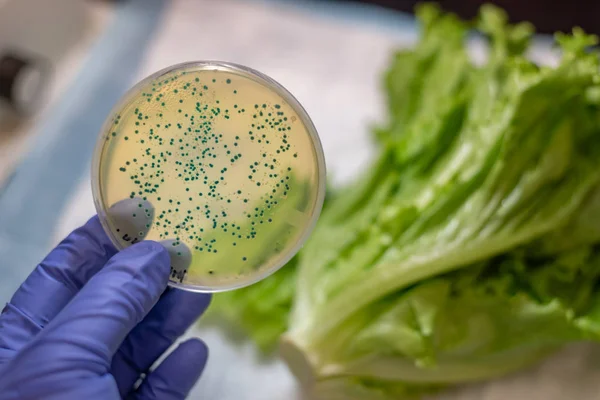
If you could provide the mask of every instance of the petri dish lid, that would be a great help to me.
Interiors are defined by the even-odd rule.
[[[114,244],[121,249],[142,240],[154,240],[163,244],[171,255],[171,272],[169,285],[191,291],[210,292],[229,290],[249,285],[266,277],[285,265],[302,246],[318,219],[325,195],[325,160],[317,132],[306,111],[285,88],[264,74],[244,66],[224,62],[203,61],[179,64],[155,73],[135,85],[113,110],[101,130],[95,151],[92,169],[92,186],[95,204],[102,225]]]

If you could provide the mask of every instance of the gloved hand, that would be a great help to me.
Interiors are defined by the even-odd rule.
[[[207,359],[207,348],[200,340],[192,339],[181,344],[153,371],[148,370],[161,355],[199,316],[209,304],[210,296],[166,288],[170,270],[168,253],[161,245],[150,241],[140,242],[118,253],[103,231],[98,219],[94,217],[87,224],[71,233],[29,276],[0,314],[0,399],[37,399],[84,400],[149,399],[172,400],[185,398],[201,374]],[[138,388],[135,382],[144,377]]]

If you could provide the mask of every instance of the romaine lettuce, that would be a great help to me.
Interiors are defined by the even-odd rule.
[[[417,9],[422,26],[421,42],[412,50],[398,52],[385,78],[390,120],[376,131],[382,152],[369,171],[350,186],[338,190],[325,209],[315,231],[292,265],[253,287],[217,297],[215,312],[226,310],[231,319],[239,319],[262,347],[269,348],[283,331],[281,351],[289,366],[315,399],[391,399],[408,397],[452,384],[496,377],[532,363],[569,341],[600,340],[600,229],[596,217],[600,216],[600,65],[597,52],[589,50],[598,40],[576,29],[571,35],[556,35],[563,54],[558,67],[538,66],[525,57],[533,30],[528,24],[509,25],[502,10],[484,5],[474,27],[489,40],[489,55],[483,66],[471,63],[464,43],[472,25],[429,4]]]

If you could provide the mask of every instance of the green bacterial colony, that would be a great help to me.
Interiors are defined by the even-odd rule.
[[[124,199],[129,198],[125,225],[121,214],[119,222],[108,211],[109,226],[123,242],[133,243],[145,238],[160,241],[170,247],[171,257],[187,258],[179,268],[173,260],[171,279],[181,284],[220,285],[219,280],[230,281],[270,267],[304,230],[316,203],[316,191],[310,183],[317,174],[313,153],[302,159],[304,146],[294,141],[297,134],[303,141],[310,141],[309,135],[292,108],[279,96],[256,81],[230,72],[210,70],[183,71],[162,76],[140,88],[138,95],[114,117],[110,131],[106,132],[100,170],[100,183],[107,208]],[[295,167],[307,165],[307,171],[296,173]]]

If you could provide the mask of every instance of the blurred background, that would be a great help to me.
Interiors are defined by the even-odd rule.
[[[570,31],[573,26],[579,26],[589,33],[600,33],[600,27],[598,23],[600,19],[600,3],[593,1],[569,1],[531,0],[526,1],[512,0],[495,0],[491,1],[477,0],[443,0],[438,2],[446,9],[453,11],[464,18],[471,18],[475,16],[480,6],[486,3],[492,3],[499,6],[508,11],[512,22],[528,21],[534,24],[538,32],[545,33],[552,33],[558,31]],[[377,5],[406,12],[411,12],[418,1],[410,0],[363,0],[359,2]],[[339,0],[343,2],[353,2],[349,0]]]
[[[384,118],[380,87],[381,75],[395,49],[415,42],[418,29],[410,13],[416,1],[370,0],[359,1],[245,0],[52,0],[0,0],[0,301],[4,303],[50,247],[95,212],[90,187],[89,166],[98,131],[113,105],[134,82],[161,68],[187,60],[216,59],[245,64],[270,75],[289,89],[305,107],[320,133],[332,178],[341,183],[356,174],[372,156],[368,127]],[[260,360],[250,344],[226,342],[216,330],[201,327],[189,334],[203,334],[211,348],[211,362],[193,398],[251,400],[292,399],[296,396],[294,380],[278,360]],[[598,366],[590,367],[590,353],[584,348],[575,347],[558,356],[563,362],[550,362],[528,373],[536,378],[515,377],[443,396],[459,399],[559,399],[584,397],[583,393],[595,393]],[[559,2],[548,0],[497,0],[514,21],[531,20],[541,32],[566,31],[576,25],[600,34],[600,2]],[[471,18],[483,2],[472,0],[442,0],[442,7]],[[548,38],[540,36],[532,55],[547,63],[554,59]],[[477,55],[477,43],[472,50]]]

